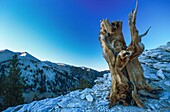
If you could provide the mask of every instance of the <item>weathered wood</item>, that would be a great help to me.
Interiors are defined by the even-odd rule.
[[[129,46],[127,48],[122,31],[122,21],[113,21],[111,24],[108,19],[104,20],[101,20],[100,25],[100,33],[99,38],[101,46],[103,50],[103,55],[108,64],[112,78],[112,84],[109,96],[108,97],[110,101],[109,107],[110,105],[110,107],[116,104],[116,102],[119,102],[120,104],[127,105],[133,104],[134,101],[139,107],[144,108],[146,108],[145,107],[140,99],[138,95],[138,93],[144,96],[149,96],[154,98],[158,98],[158,96],[151,93],[148,93],[157,90],[161,90],[161,88],[155,87],[150,85],[145,81],[142,68],[139,61],[138,60],[138,56],[143,52],[144,48],[143,42],[142,44],[141,42],[141,38],[147,34],[150,28],[143,34],[141,35],[138,34],[138,31],[136,27],[136,16],[138,7],[138,3],[136,1],[136,8],[129,15],[129,24],[131,35],[131,42]]]

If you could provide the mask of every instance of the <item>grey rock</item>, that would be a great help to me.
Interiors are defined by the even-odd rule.
[[[98,106],[108,106],[109,102],[105,100],[102,100],[98,102]]]
[[[151,112],[151,109],[147,109],[148,112]]]
[[[92,102],[93,100],[93,98],[91,94],[90,94],[86,95],[86,97],[87,101]]]
[[[62,112],[84,112],[85,110],[81,108],[65,108],[60,111]]]
[[[76,97],[80,95],[80,90],[76,90],[76,91],[71,92],[68,94],[72,97]]]
[[[97,84],[104,83],[105,79],[100,77],[98,77],[94,82]]]
[[[160,103],[156,103],[155,106],[157,109],[161,108],[162,107]]]
[[[70,102],[67,106],[67,107],[72,108],[78,107],[82,107],[82,103],[80,102]]]
[[[170,64],[168,63],[163,62],[159,62],[153,65],[153,67],[157,69],[161,69],[167,72],[170,72]]]
[[[111,73],[108,73],[108,78],[107,79],[108,81],[112,81]]]
[[[166,100],[170,98],[170,93],[168,92],[164,92],[162,97],[159,98],[162,100]]]
[[[108,108],[107,106],[99,106],[99,108],[98,106],[94,112],[111,112]],[[112,110],[112,112],[113,112],[113,111]]]
[[[67,105],[66,105],[69,101],[71,98],[69,97],[65,97],[67,98],[63,98],[60,102],[56,103],[59,104],[57,105],[63,108],[67,107]]]
[[[170,100],[168,100],[169,105],[170,104]]]
[[[155,105],[150,103],[148,104],[151,109],[154,110],[157,108],[154,106]]]
[[[69,100],[71,101],[67,103],[67,107],[70,108],[85,108],[88,104],[90,102],[85,101],[87,100],[82,100],[75,98],[71,99],[73,100]]]
[[[170,73],[164,72],[164,74],[166,78],[170,78]]]
[[[80,100],[81,98],[82,100],[86,98],[86,95],[85,94],[81,94],[80,96]]]
[[[160,78],[164,80],[165,78],[164,74],[163,73],[162,69],[161,69],[157,71],[156,75]]]
[[[57,106],[56,106],[52,108],[47,112],[60,112],[61,109]]]
[[[160,81],[158,80],[161,80],[154,74],[148,74],[150,75],[145,75],[144,77],[150,80]]]
[[[91,90],[93,89],[87,88],[82,91],[80,92],[86,94],[87,94],[93,91]]]
[[[95,91],[99,91],[103,90],[103,84],[97,84],[92,87],[93,93]]]
[[[165,85],[170,86],[170,81],[165,81],[165,83],[164,81]]]
[[[107,79],[109,74],[104,74],[103,77],[106,81]]]

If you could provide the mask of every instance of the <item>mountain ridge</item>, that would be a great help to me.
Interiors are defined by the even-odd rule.
[[[102,76],[103,73],[97,71],[90,68],[82,67],[77,67],[70,65],[65,64],[55,63],[48,61],[42,61],[33,56],[27,52],[14,52],[7,49],[0,51],[0,76],[1,76],[3,72],[2,70],[4,70],[8,75],[9,71],[9,67],[10,61],[15,54],[18,56],[19,60],[19,66],[21,69],[21,77],[23,77],[25,82],[24,94],[23,95],[26,103],[33,101],[34,97],[39,96],[38,99],[36,97],[36,100],[40,99],[44,98],[53,97],[64,94],[68,93],[68,92],[76,89],[77,88],[86,88],[81,84],[83,81],[87,83],[87,86],[91,86],[94,85],[94,81],[98,76]]]
[[[109,93],[111,85],[111,77],[110,73],[104,74],[103,77],[99,77],[95,80],[95,84],[92,88],[80,89],[71,92],[65,95],[62,95],[55,98],[48,98],[43,100],[37,101],[32,102],[32,103],[20,105],[13,107],[11,107],[4,111],[5,112],[16,111],[21,112],[26,111],[35,112],[33,111],[40,112],[46,111],[51,112],[85,112],[83,111],[90,112],[112,112],[116,111],[120,112],[124,111],[129,112],[134,112],[138,111],[143,112],[160,112],[164,111],[166,112],[170,111],[170,68],[169,70],[170,62],[170,42],[169,42],[165,45],[157,47],[159,48],[149,50],[142,53],[143,54],[139,57],[139,61],[140,61],[144,71],[144,76],[147,82],[154,85],[159,86],[164,90],[162,92],[158,94],[160,98],[156,99],[148,98],[147,96],[143,97],[142,101],[143,99],[144,105],[148,108],[146,109],[140,108],[136,106],[131,105],[129,106],[124,106],[117,104],[110,109],[108,107],[109,102],[106,98]]]

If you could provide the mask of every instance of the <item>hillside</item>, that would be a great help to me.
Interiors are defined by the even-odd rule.
[[[0,53],[0,78],[3,72],[4,73],[8,74],[9,70],[9,63],[11,58],[12,60],[13,55],[16,54],[20,60],[19,61],[19,66],[21,69],[21,73],[22,71],[21,77],[24,78],[25,86],[23,95],[25,99],[25,102],[32,102],[33,100],[37,100],[51,97],[55,97],[61,95],[66,94],[71,91],[74,90],[88,87],[92,87],[94,85],[94,81],[98,76],[102,76],[104,74],[103,73],[89,68],[83,67],[77,67],[69,65],[58,63],[53,63],[49,61],[41,61],[33,56],[26,52],[15,52],[8,50],[1,50]]]
[[[79,90],[73,91],[68,94],[59,96],[60,97],[52,98],[48,98],[43,100],[37,101],[32,102],[32,103],[20,105],[18,106],[9,108],[3,112],[17,111],[20,112],[26,111],[47,112],[45,111],[52,112],[85,112],[83,111],[90,112],[122,112],[144,112],[148,111],[149,112],[153,111],[158,112],[166,112],[170,111],[170,42],[168,42],[167,45],[160,46],[160,47],[143,52],[143,53],[139,58],[140,61],[144,70],[144,77],[146,78],[147,82],[157,86],[159,86],[163,88],[163,92],[159,93],[159,98],[157,99],[152,99],[145,96],[142,97],[144,104],[147,108],[148,109],[143,109],[136,106],[126,106],[118,105],[118,104],[110,109],[109,110],[108,105],[109,101],[106,98],[109,92],[111,85],[111,78],[110,73],[106,74],[103,75],[103,77],[99,77],[93,82],[97,83],[91,88],[87,88],[83,90]]]

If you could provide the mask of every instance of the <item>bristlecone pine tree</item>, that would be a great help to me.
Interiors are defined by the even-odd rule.
[[[148,96],[154,98],[158,98],[158,95],[153,94],[152,92],[157,92],[162,89],[161,88],[153,86],[153,85],[147,83],[144,78],[143,71],[143,70],[138,59],[139,55],[143,52],[144,48],[143,42],[142,44],[141,42],[141,38],[147,34],[150,28],[143,34],[139,35],[138,31],[135,25],[136,25],[136,17],[138,6],[138,2],[136,2],[136,8],[129,14],[129,18],[128,21],[130,29],[131,35],[131,42],[129,46],[127,48],[122,31],[122,21],[114,21],[110,23],[108,19],[100,21],[100,33],[99,38],[101,46],[103,50],[103,55],[108,64],[112,78],[112,83],[110,93],[108,96],[109,101],[110,99],[109,107],[111,107],[117,103],[117,102],[126,106],[127,105],[137,104],[140,108],[145,108],[145,106],[142,101],[141,102],[140,96]]]
[[[18,55],[14,55],[13,58],[10,63],[10,71],[8,76],[7,77],[5,81],[5,86],[3,96],[3,102],[4,106],[3,104],[4,109],[10,106],[16,106],[16,105],[24,103],[24,98],[22,96],[23,88],[24,88],[23,84],[22,80],[23,81],[21,77],[20,79],[20,76],[21,72],[19,66],[18,68],[19,60],[17,56]]]

